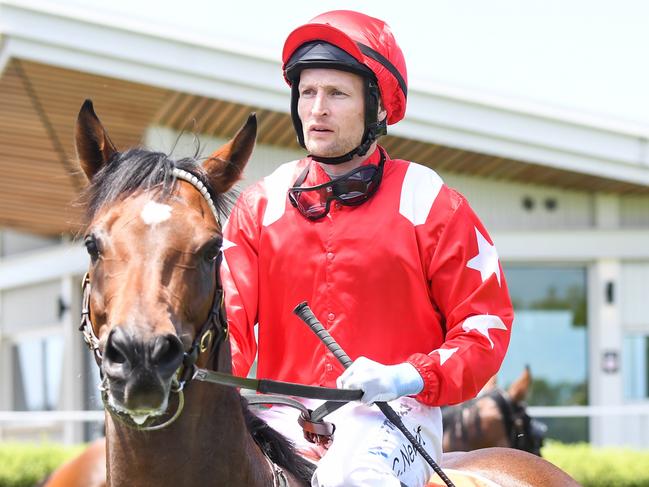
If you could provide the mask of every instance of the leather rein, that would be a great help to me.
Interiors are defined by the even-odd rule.
[[[224,299],[224,293],[219,274],[220,264],[223,257],[222,251],[216,261],[216,288],[210,313],[188,349],[184,354],[183,362],[175,374],[170,392],[179,394],[177,410],[170,419],[160,424],[149,426],[139,426],[124,418],[125,414],[114,410],[109,405],[107,400],[108,386],[102,371],[102,362],[103,358],[99,340],[94,330],[90,307],[90,300],[92,288],[89,273],[85,274],[82,283],[82,303],[81,320],[79,328],[85,341],[92,353],[99,368],[102,381],[100,388],[105,408],[113,415],[132,428],[145,431],[159,430],[168,426],[179,417],[184,405],[183,388],[193,380],[251,390],[263,394],[276,394],[323,400],[327,401],[313,413],[298,401],[274,396],[258,396],[248,397],[248,404],[284,404],[301,410],[300,423],[305,430],[305,436],[315,442],[324,443],[333,433],[333,425],[322,421],[323,417],[348,402],[360,399],[363,393],[359,390],[347,390],[264,379],[244,378],[217,371],[201,368],[196,365],[200,356],[206,353],[215,355],[213,363],[218,363],[218,355],[229,334]],[[220,227],[220,220],[214,204],[205,185],[194,175],[186,171],[174,168],[173,173],[177,178],[187,181],[199,191],[207,202]]]

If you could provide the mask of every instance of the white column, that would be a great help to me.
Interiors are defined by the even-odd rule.
[[[589,401],[591,405],[606,406],[615,406],[623,403],[623,380],[621,371],[622,331],[620,300],[620,287],[622,267],[620,259],[614,255],[599,257],[589,268],[588,298],[589,308],[589,357],[590,361],[589,374]],[[624,444],[624,437],[622,426],[623,418],[615,416],[591,418],[590,423],[591,442],[596,445]],[[603,195],[599,194],[594,197],[595,211],[595,225],[598,230],[613,230],[619,227],[619,198],[614,195]]]
[[[2,304],[2,292],[0,292],[0,410],[11,410],[13,401],[13,386],[11,360],[12,355],[11,350],[11,345],[7,339],[3,337]],[[0,424],[0,443],[4,438],[4,429],[2,424]]]

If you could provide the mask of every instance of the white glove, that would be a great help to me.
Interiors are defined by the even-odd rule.
[[[408,363],[386,366],[364,357],[358,357],[352,364],[337,380],[337,386],[342,389],[360,389],[365,393],[360,400],[364,403],[369,404],[376,402],[389,401],[408,395],[416,395],[423,389],[424,383],[423,379],[415,367]]]

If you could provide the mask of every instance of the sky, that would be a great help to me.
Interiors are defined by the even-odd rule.
[[[627,121],[649,134],[649,0],[427,0],[317,1],[276,1],[161,0],[155,1],[131,0],[52,0],[50,2],[121,16],[175,32],[187,31],[213,41],[240,47],[279,59],[284,40],[290,31],[323,11],[342,8],[362,11],[386,21],[391,27],[406,57],[411,86],[466,94],[582,113],[604,121]]]

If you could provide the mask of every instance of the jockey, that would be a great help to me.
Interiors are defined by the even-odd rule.
[[[404,57],[391,31],[383,21],[353,11],[333,11],[322,14],[290,33],[283,47],[283,74],[291,89],[291,114],[299,143],[310,155],[283,165],[241,195],[225,229],[223,276],[230,327],[234,374],[245,376],[258,355],[257,377],[315,385],[364,390],[362,401],[345,405],[328,417],[337,427],[333,441],[321,458],[312,481],[312,486],[424,486],[433,471],[396,428],[387,422],[373,402],[387,400],[434,459],[441,459],[442,423],[439,406],[458,403],[474,397],[500,366],[509,342],[513,312],[498,254],[484,226],[461,194],[447,186],[432,169],[414,162],[391,158],[376,140],[405,116],[408,79]],[[304,300],[354,362],[346,371],[291,310]],[[261,414],[271,425],[295,441],[300,448],[308,447],[296,422],[298,412],[280,405]]]

